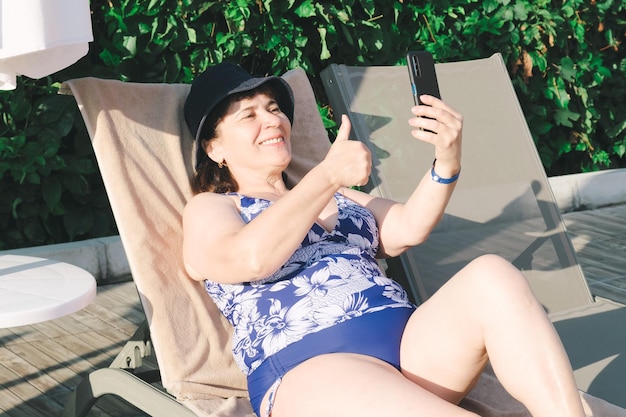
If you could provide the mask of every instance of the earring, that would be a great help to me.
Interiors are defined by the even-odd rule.
[[[225,161],[224,160],[220,162],[218,162],[218,168],[223,169],[221,168],[227,167],[227,165]]]

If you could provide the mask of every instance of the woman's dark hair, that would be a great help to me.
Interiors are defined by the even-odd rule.
[[[199,163],[191,182],[193,194],[198,194],[204,192],[224,193],[235,192],[239,189],[237,182],[232,176],[226,164],[221,167],[204,153],[203,160]],[[209,115],[201,130],[199,140],[204,140],[209,141],[215,139],[217,135],[217,127],[222,120],[231,105],[240,100],[253,97],[259,94],[265,94],[275,99],[276,95],[270,84],[266,83],[253,90],[232,94],[220,102]],[[202,153],[205,147],[200,147]]]

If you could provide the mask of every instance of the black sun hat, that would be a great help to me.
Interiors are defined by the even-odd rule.
[[[192,134],[196,143],[196,167],[206,158],[201,151],[201,141],[200,136],[203,125],[214,108],[223,100],[233,94],[252,90],[266,83],[270,83],[276,95],[276,99],[281,110],[293,124],[294,104],[293,93],[288,83],[280,77],[276,76],[259,77],[250,75],[247,71],[237,64],[224,62],[209,68],[197,76],[193,82],[191,88],[184,105],[184,115],[186,123]]]

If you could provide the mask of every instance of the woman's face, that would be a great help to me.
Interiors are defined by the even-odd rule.
[[[251,169],[276,168],[284,171],[291,159],[291,148],[290,143],[291,125],[289,119],[280,109],[275,99],[264,93],[259,93],[251,97],[244,98],[231,104],[216,129],[216,138],[206,143],[205,148],[210,158],[217,162],[225,161],[232,173],[236,175],[242,169]]]

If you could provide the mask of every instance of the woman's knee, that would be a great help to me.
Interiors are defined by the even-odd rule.
[[[468,264],[458,275],[462,275],[466,285],[470,286],[470,294],[474,294],[486,301],[492,297],[499,301],[519,299],[529,299],[534,300],[534,296],[531,289],[528,281],[521,271],[505,259],[497,255],[490,254],[480,256]]]

